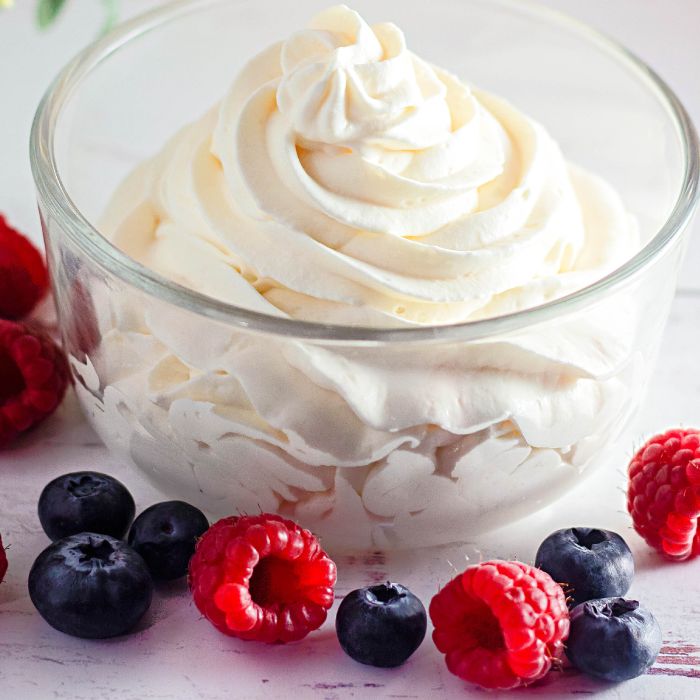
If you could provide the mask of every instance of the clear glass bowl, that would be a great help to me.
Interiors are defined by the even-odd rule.
[[[169,135],[219,100],[244,62],[261,48],[285,36],[323,6],[317,2],[240,1],[177,2],[123,25],[81,54],[62,71],[39,107],[32,134],[31,157],[62,330],[84,411],[110,450],[142,469],[168,497],[182,497],[215,515],[277,510],[321,534],[330,547],[351,549],[408,547],[458,541],[540,509],[568,490],[603,457],[607,445],[617,438],[644,394],[669,310],[698,190],[698,140],[678,99],[653,72],[615,43],[575,21],[521,0],[433,0],[424,4],[397,0],[355,0],[355,7],[371,21],[393,20],[404,29],[420,55],[507,99],[545,124],[570,159],[610,181],[640,223],[644,246],[625,266],[582,291],[529,311],[461,325],[384,331],[282,320],[218,302],[164,279],[134,262],[101,237],[94,225],[119,182],[138,163],[158,150]]]

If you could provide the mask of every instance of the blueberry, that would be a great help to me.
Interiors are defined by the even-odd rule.
[[[361,663],[379,667],[395,667],[405,662],[421,644],[425,636],[427,623],[425,608],[419,599],[401,584],[388,583],[354,590],[343,599],[336,616],[336,630],[341,647],[352,658]]]
[[[662,640],[660,627],[653,615],[636,601],[619,598],[604,598],[581,603],[571,613],[571,624],[566,653],[572,664],[585,673],[603,680],[618,682],[634,678],[642,674],[653,665],[660,650]]]
[[[135,506],[133,498],[124,485],[112,477],[102,473],[85,471],[66,474],[51,481],[42,491],[38,505],[38,514],[43,529],[52,541],[83,532],[93,532],[111,536],[119,539],[124,537],[134,516]]]
[[[634,559],[626,542],[616,533],[599,529],[578,527],[559,530],[553,533],[542,542],[536,556],[535,565],[545,571],[556,581],[565,585],[567,592],[572,598],[572,605],[598,598],[624,596],[630,588],[634,574]]]
[[[153,582],[143,559],[123,541],[97,533],[79,533],[54,542],[39,555],[31,569],[28,584],[30,598],[42,617],[55,629],[76,637],[99,639],[121,635],[131,630],[150,606],[153,592]]]
[[[162,580],[173,580],[184,576],[187,572],[189,561],[194,553],[196,541],[210,526],[203,513],[193,506],[181,501],[169,501],[153,505],[140,514],[134,522],[129,533],[128,542],[144,559],[153,577]]]

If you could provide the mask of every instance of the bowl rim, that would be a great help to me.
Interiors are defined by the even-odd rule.
[[[136,38],[184,16],[231,0],[177,0],[124,22],[77,54],[59,73],[47,90],[38,106],[31,129],[30,160],[41,209],[60,222],[62,232],[100,268],[148,295],[191,312],[240,328],[289,338],[343,343],[366,344],[476,340],[529,327],[587,306],[612,291],[630,283],[678,240],[692,217],[700,195],[700,142],[691,118],[675,93],[653,69],[615,40],[578,19],[530,0],[488,0],[489,4],[528,14],[552,24],[562,26],[592,43],[622,64],[653,92],[673,123],[683,148],[684,166],[682,185],[668,218],[646,245],[619,268],[582,289],[540,305],[495,317],[446,325],[393,328],[381,328],[328,324],[277,317],[223,302],[176,283],[142,265],[116,247],[99,233],[72,200],[59,174],[54,145],[54,129],[63,106],[85,77],[117,51]],[[485,0],[470,0],[483,5]]]

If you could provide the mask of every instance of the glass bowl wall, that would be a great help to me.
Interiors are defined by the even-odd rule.
[[[461,540],[539,509],[576,484],[619,435],[643,396],[670,306],[697,191],[697,140],[682,108],[667,88],[645,67],[609,41],[580,24],[528,3],[505,0],[439,0],[411,4],[396,0],[356,0],[353,5],[371,22],[391,20],[403,28],[414,51],[474,84],[505,97],[548,127],[569,159],[603,176],[616,188],[639,223],[644,246],[622,269],[573,296],[519,314],[456,326],[389,331],[326,326],[276,319],[217,302],[158,277],[124,256],[99,235],[95,224],[117,185],[135,165],[158,150],[170,135],[218,101],[247,58],[306,22],[323,2],[215,1],[176,3],[124,25],[79,56],[59,77],[40,106],[32,136],[32,160],[62,331],[85,412],[110,449],[145,472],[167,495],[195,502],[214,516],[262,510],[282,512],[323,535],[330,546],[352,548],[401,547]]]

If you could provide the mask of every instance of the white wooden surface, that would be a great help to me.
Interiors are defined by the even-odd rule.
[[[160,497],[134,473],[112,460],[83,420],[72,395],[48,424],[0,456],[0,532],[9,548],[10,571],[0,590],[0,698],[30,700],[52,698],[146,700],[294,697],[304,699],[385,698],[457,698],[482,696],[449,674],[429,638],[403,668],[387,672],[360,666],[341,654],[331,620],[304,642],[286,647],[262,647],[225,638],[197,616],[182,582],[160,588],[149,615],[135,635],[107,642],[82,642],[51,630],[34,612],[25,589],[30,563],[47,543],[34,510],[42,486],[55,475],[74,469],[98,469],[112,472],[128,484],[142,509]],[[389,578],[403,582],[426,600],[468,560],[497,556],[532,561],[537,544],[551,529],[586,523],[623,532],[635,552],[638,573],[631,593],[656,612],[664,633],[664,649],[657,665],[644,677],[619,686],[603,686],[568,670],[550,675],[545,683],[524,693],[528,696],[596,695],[605,698],[700,698],[700,562],[668,565],[649,552],[630,527],[623,503],[624,466],[633,448],[653,431],[675,424],[700,425],[700,373],[698,369],[700,294],[700,240],[696,237],[687,260],[650,395],[632,431],[633,439],[609,454],[607,471],[600,472],[552,509],[466,546],[393,555],[379,553],[339,558],[338,597],[355,587]],[[94,35],[101,21],[101,5],[93,0],[73,0],[59,24],[41,37],[31,23],[34,0],[18,0],[14,11],[0,15],[0,209],[17,225],[40,240],[27,155],[28,130],[35,106],[55,71]],[[547,4],[575,13],[621,40],[647,60],[674,86],[700,123],[700,82],[698,78],[700,3],[696,0],[548,0]],[[159,4],[153,0],[122,0],[122,16]]]

